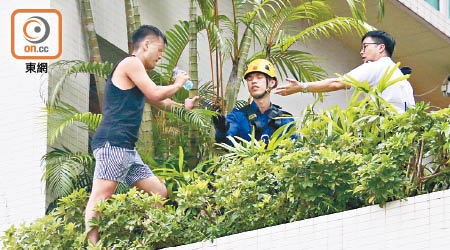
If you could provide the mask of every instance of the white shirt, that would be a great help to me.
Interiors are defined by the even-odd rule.
[[[347,74],[353,78],[361,82],[365,81],[369,82],[370,87],[374,87],[378,85],[379,82],[385,73],[388,68],[392,69],[395,65],[395,64],[390,57],[383,57],[375,61],[365,63],[352,70]],[[387,88],[381,93],[381,97],[390,104],[391,104],[393,108],[397,110],[398,113],[404,113],[407,108],[415,107],[415,100],[413,94],[413,90],[411,84],[406,79],[392,85]],[[403,76],[402,72],[397,68],[390,79],[393,80]]]

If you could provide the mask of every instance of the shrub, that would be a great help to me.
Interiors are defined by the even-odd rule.
[[[183,170],[182,150],[176,166],[164,176],[169,181],[177,183],[169,200],[163,201],[157,196],[151,196],[133,189],[124,194],[117,194],[106,201],[99,202],[95,208],[102,215],[91,221],[92,225],[99,226],[101,241],[88,249],[156,249],[190,243],[278,224],[337,212],[372,204],[384,205],[387,201],[403,198],[413,194],[449,188],[449,173],[450,109],[445,109],[435,112],[428,112],[426,105],[421,103],[400,116],[381,111],[373,112],[371,106],[361,105],[342,110],[336,107],[317,113],[311,112],[305,115],[297,131],[301,134],[297,140],[289,140],[294,128],[285,136],[280,137],[276,134],[269,145],[253,140],[236,143],[235,147],[227,147],[227,154],[211,159],[192,170]],[[9,228],[2,239],[4,249],[85,249],[85,239],[83,214],[88,194],[82,189],[60,200],[56,209],[52,213],[29,224]],[[160,202],[167,203],[162,209],[155,206]]]

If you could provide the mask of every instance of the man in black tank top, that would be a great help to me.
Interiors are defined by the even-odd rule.
[[[145,101],[162,109],[169,110],[173,104],[182,105],[168,99],[179,90],[189,78],[188,74],[183,71],[178,73],[173,84],[166,86],[157,86],[149,77],[146,70],[153,69],[161,58],[166,39],[160,30],[153,26],[143,25],[133,33],[133,44],[134,48],[133,55],[118,62],[108,79],[105,89],[103,109],[103,119],[92,140],[92,147],[96,161],[92,191],[86,208],[85,223],[88,230],[87,239],[95,243],[99,240],[98,228],[89,228],[89,220],[99,214],[92,210],[98,201],[109,198],[114,192],[119,182],[124,182],[148,193],[155,193],[167,198],[167,191],[165,185],[158,179],[141,159],[134,147],[138,137],[138,132],[142,117]],[[185,108],[193,108],[195,102],[198,97],[185,100]]]

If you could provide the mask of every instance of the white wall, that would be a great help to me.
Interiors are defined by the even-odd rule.
[[[376,205],[290,223],[237,234],[216,239],[212,242],[202,242],[165,249],[180,250],[220,250],[231,249],[254,250],[276,250],[280,249],[289,250],[318,250],[333,249],[358,250],[362,249],[367,250],[375,249],[384,250],[390,249],[395,250],[404,250],[426,249],[439,250],[450,249],[450,190],[431,193],[409,198],[405,201],[398,201],[390,202],[383,209]]]
[[[76,60],[89,61],[88,51],[83,22],[80,9],[80,1],[51,1],[50,8],[59,10],[62,16],[62,53],[60,57],[54,60],[50,61],[51,64],[62,60]],[[60,99],[65,102],[73,106],[81,112],[89,112],[89,75],[84,73],[71,76],[65,79],[63,90]],[[88,152],[88,131],[75,125],[71,125],[66,127],[63,134],[57,139],[53,145],[48,145],[47,151],[54,150],[50,147],[67,148],[73,152]],[[62,70],[61,72],[49,75],[49,85],[53,87],[62,75]],[[55,199],[49,192],[46,192],[46,206]]]
[[[57,59],[50,62],[51,63],[61,60],[78,60],[89,61],[88,51],[86,38],[80,10],[79,1],[51,1],[51,8],[59,10],[61,13],[63,21],[62,32],[62,48],[62,55]],[[89,75],[85,74],[77,74],[66,79],[61,96],[61,100],[72,105],[81,112],[89,112]],[[58,146],[62,145],[76,152],[87,152],[88,148],[88,135],[87,131],[78,127],[73,125],[66,128],[63,134],[53,146]],[[51,75],[50,83],[57,81],[60,77]]]
[[[4,1],[0,10],[0,15],[2,26],[0,37],[1,52],[0,57],[0,79],[2,79],[2,91],[0,91],[0,113],[2,117],[0,121],[0,234],[12,224],[17,224],[24,221],[29,221],[42,216],[45,210],[45,204],[44,185],[41,181],[42,170],[40,166],[40,159],[46,152],[46,140],[45,119],[39,117],[42,113],[43,103],[40,97],[41,88],[45,92],[47,87],[46,76],[39,74],[25,74],[25,62],[47,62],[32,60],[20,60],[13,58],[10,51],[11,43],[11,15],[14,10],[24,8],[50,8],[50,0],[33,1],[29,0],[21,0],[19,1]]]
[[[127,52],[128,50],[127,33],[126,26],[125,5],[123,0],[96,0],[91,2],[91,6],[93,14],[96,32],[101,36],[122,50]],[[140,5],[144,1],[138,1]]]
[[[448,14],[449,8],[449,0],[440,0],[440,9],[439,11],[435,9],[429,4],[423,0],[390,0],[393,1],[398,1],[402,3],[427,21],[432,25],[438,29],[443,33],[449,37],[450,37],[450,18]]]
[[[51,63],[60,60],[88,60],[86,45],[79,9],[78,1],[57,1],[43,0],[35,1],[27,0],[9,1],[2,4],[1,17],[4,24],[0,38],[2,47],[0,76],[3,81],[3,90],[0,94],[0,112],[2,116],[0,122],[0,232],[12,225],[25,221],[30,221],[44,215],[46,206],[45,183],[41,181],[42,171],[40,158],[47,152],[47,142],[46,119],[42,118],[44,103],[43,97],[47,98],[48,74],[25,74],[25,62],[39,62],[35,60],[19,60],[12,57],[10,50],[10,34],[11,13],[17,9],[43,9],[53,8],[59,10],[62,15],[63,31],[62,55],[58,59],[50,61],[38,61]],[[89,85],[88,76],[80,74],[76,78],[72,77],[66,82],[62,96],[62,100],[74,106],[82,112],[88,112],[88,97]],[[87,151],[87,132],[76,127],[77,126],[68,127],[65,134],[55,145],[63,145],[74,151]]]
[[[449,0],[440,0],[439,3],[440,7],[439,10],[445,17],[450,18],[449,12],[450,10],[449,8],[450,2]]]

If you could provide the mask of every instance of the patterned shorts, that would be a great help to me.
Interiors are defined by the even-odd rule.
[[[105,179],[124,183],[131,185],[137,181],[146,178],[154,176],[153,172],[150,169],[142,160],[138,153],[135,149],[130,149],[113,146],[112,147],[108,141],[104,146],[94,150],[94,156],[96,160],[96,164],[94,174],[94,179]]]

